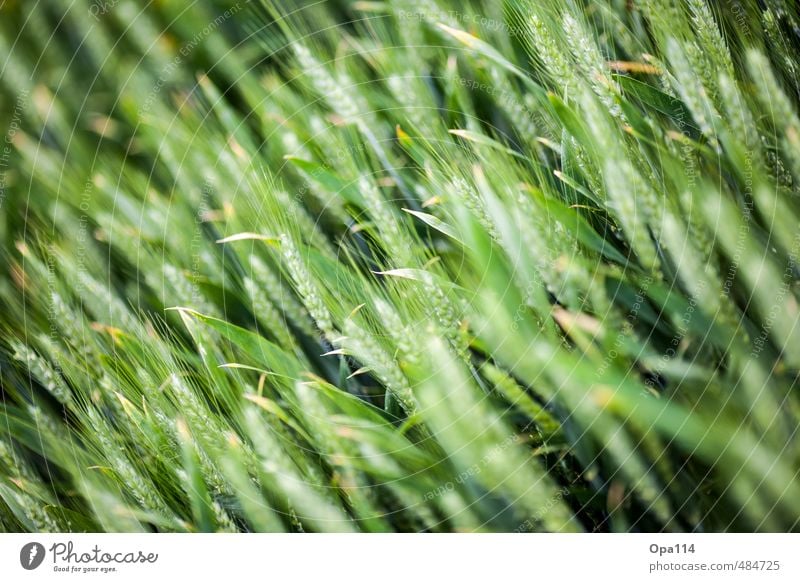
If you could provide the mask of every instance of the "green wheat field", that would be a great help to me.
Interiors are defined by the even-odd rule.
[[[270,0],[0,0],[0,532],[747,532],[800,530],[800,263],[800,12],[791,0],[485,0],[274,1]]]

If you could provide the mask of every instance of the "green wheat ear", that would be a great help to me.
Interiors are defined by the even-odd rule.
[[[383,532],[388,531],[797,531],[800,518],[797,378],[800,370],[800,122],[796,38],[800,14],[790,2],[764,2],[736,12],[706,0],[618,2],[395,0],[355,3],[207,0],[182,13],[174,3],[98,3],[60,0],[46,3],[7,2],[0,10],[0,127],[0,232],[4,278],[0,279],[0,532],[169,531]]]

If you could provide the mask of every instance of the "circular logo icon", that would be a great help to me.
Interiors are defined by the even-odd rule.
[[[45,549],[43,545],[37,542],[30,542],[23,546],[20,552],[20,562],[23,568],[27,570],[33,570],[40,566],[45,557]]]

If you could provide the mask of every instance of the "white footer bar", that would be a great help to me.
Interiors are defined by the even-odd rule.
[[[328,582],[425,582],[429,580],[552,580],[603,580],[628,581],[711,580],[800,581],[800,536],[793,534],[581,534],[385,534],[375,535],[353,534],[332,535],[312,534],[0,534],[0,580],[83,580],[140,581],[149,577],[209,580],[324,580]]]

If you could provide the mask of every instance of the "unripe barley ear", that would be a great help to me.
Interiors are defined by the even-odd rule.
[[[285,264],[305,307],[319,328],[328,339],[333,338],[336,334],[331,317],[330,311],[326,307],[322,297],[318,294],[316,285],[294,242],[289,235],[284,234],[280,236],[281,251]]]

